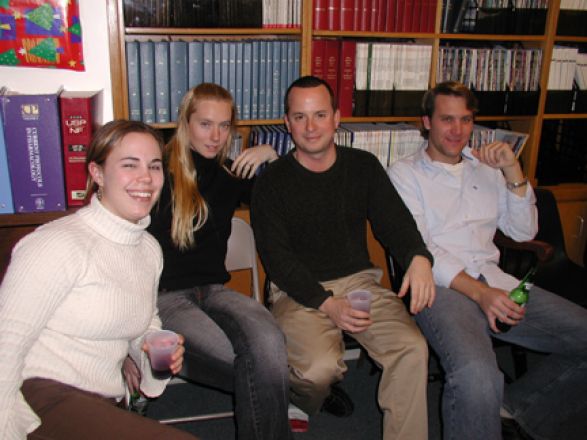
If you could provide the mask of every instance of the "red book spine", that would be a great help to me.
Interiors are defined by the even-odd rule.
[[[395,19],[396,27],[396,32],[403,32],[403,23],[404,23],[403,19],[405,10],[405,4],[407,0],[401,1],[403,0],[398,0],[396,3],[396,15]]]
[[[313,76],[323,79],[325,78],[325,67],[324,63],[325,45],[325,40],[318,39],[314,39],[312,42],[312,50],[311,57],[312,61],[311,68],[311,72]]]
[[[396,32],[396,0],[390,0],[387,2],[386,19],[386,26],[385,28],[386,32]]]
[[[436,20],[437,4],[438,4],[437,0],[428,0],[428,16],[426,21],[427,25],[427,30],[426,28],[425,32],[431,32],[431,33],[435,32]]]
[[[401,28],[401,32],[410,32],[411,23],[412,17],[412,12],[414,5],[414,0],[406,0],[402,2],[402,19],[400,23]]]
[[[378,9],[380,0],[371,0],[370,11],[367,12],[370,13],[370,25],[369,30],[375,32],[376,32],[380,29],[377,28],[378,24]]]
[[[340,18],[341,28],[342,31],[351,31],[355,29],[353,29],[354,9],[354,4],[355,0],[341,0]]]
[[[326,6],[328,0],[314,0],[313,21],[313,30],[326,30],[328,25],[327,20],[327,10]]]
[[[378,0],[377,13],[377,26],[376,30],[379,32],[385,32],[385,23],[386,15],[387,1],[385,0]]]
[[[341,0],[328,0],[327,17],[327,30],[337,31],[341,29]]]
[[[66,194],[68,207],[79,206],[84,204],[86,193],[86,182],[87,178],[86,161],[87,150],[92,139],[94,115],[93,102],[93,95],[83,96],[79,94],[64,92],[59,97],[61,116],[61,125],[64,167]]]
[[[424,11],[423,2],[428,0],[413,0],[413,7],[411,13],[411,22],[408,31],[411,32],[422,32],[424,27],[426,26],[427,15]]]
[[[342,117],[348,117],[352,116],[353,106],[353,96],[355,72],[355,65],[356,41],[344,40],[341,42],[340,55],[340,60],[339,69],[340,73],[338,87],[338,96],[340,113]]]
[[[355,31],[359,31],[361,27],[361,23],[362,9],[363,0],[353,0],[353,26],[352,30]]]
[[[360,21],[360,31],[371,31],[371,4],[373,0],[362,0],[362,7]]]
[[[338,90],[338,77],[340,45],[340,40],[324,40],[325,44],[325,49],[324,53],[325,81],[329,84],[335,95],[337,94]]]

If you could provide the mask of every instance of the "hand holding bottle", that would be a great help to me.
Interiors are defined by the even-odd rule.
[[[508,296],[510,299],[521,307],[525,307],[529,299],[529,290],[531,289],[532,285],[530,281],[535,272],[535,268],[532,268],[524,277],[516,287],[510,292]],[[496,318],[496,327],[503,333],[509,331],[511,327],[511,325],[500,320]]]

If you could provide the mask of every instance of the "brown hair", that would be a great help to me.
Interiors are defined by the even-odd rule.
[[[171,236],[173,243],[181,249],[185,249],[194,245],[194,232],[200,229],[208,219],[208,207],[198,188],[196,171],[191,152],[190,133],[189,123],[191,115],[195,113],[199,104],[204,100],[211,100],[225,102],[231,106],[231,128],[236,125],[236,111],[233,98],[229,92],[221,86],[210,83],[202,83],[188,91],[183,98],[178,113],[177,129],[174,135],[166,147],[166,160],[168,171],[172,178],[172,215]],[[224,165],[232,139],[232,129],[226,142],[216,159],[220,165]]]
[[[98,129],[95,133],[88,149],[86,159],[86,170],[88,170],[89,164],[93,162],[103,167],[108,157],[116,145],[127,135],[131,133],[143,133],[151,135],[157,142],[161,150],[163,150],[164,141],[160,133],[143,122],[119,119],[107,123]],[[93,180],[89,172],[88,173],[86,188],[86,200],[98,189],[98,185]]]

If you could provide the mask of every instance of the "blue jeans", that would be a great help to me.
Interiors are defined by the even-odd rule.
[[[234,393],[237,434],[238,439],[277,440],[292,438],[287,415],[289,389],[287,355],[284,336],[271,315],[262,305],[250,298],[219,285],[209,285],[190,289],[160,293],[158,300],[159,313],[164,327],[182,334],[185,338],[185,371],[187,376],[194,381]]]
[[[445,383],[442,400],[443,439],[469,439],[501,440],[500,407],[504,406],[534,439],[572,439],[587,432],[587,310],[538,287],[532,287],[524,319],[507,333],[493,334],[489,328],[487,318],[477,304],[460,293],[447,288],[437,287],[437,296],[432,308],[428,308],[416,315],[416,320],[431,346],[438,356],[445,373]],[[504,389],[504,378],[498,367],[491,341],[491,337],[549,354],[534,368]]]

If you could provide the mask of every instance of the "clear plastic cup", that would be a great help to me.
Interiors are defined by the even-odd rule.
[[[361,289],[352,291],[346,294],[347,301],[348,301],[353,309],[368,312],[370,312],[372,298],[372,294],[370,291]]]
[[[176,351],[178,343],[178,336],[175,332],[167,330],[162,330],[148,333],[145,339],[149,350],[149,356],[151,364],[151,368],[156,371],[169,371],[172,362],[171,358],[174,352]]]

